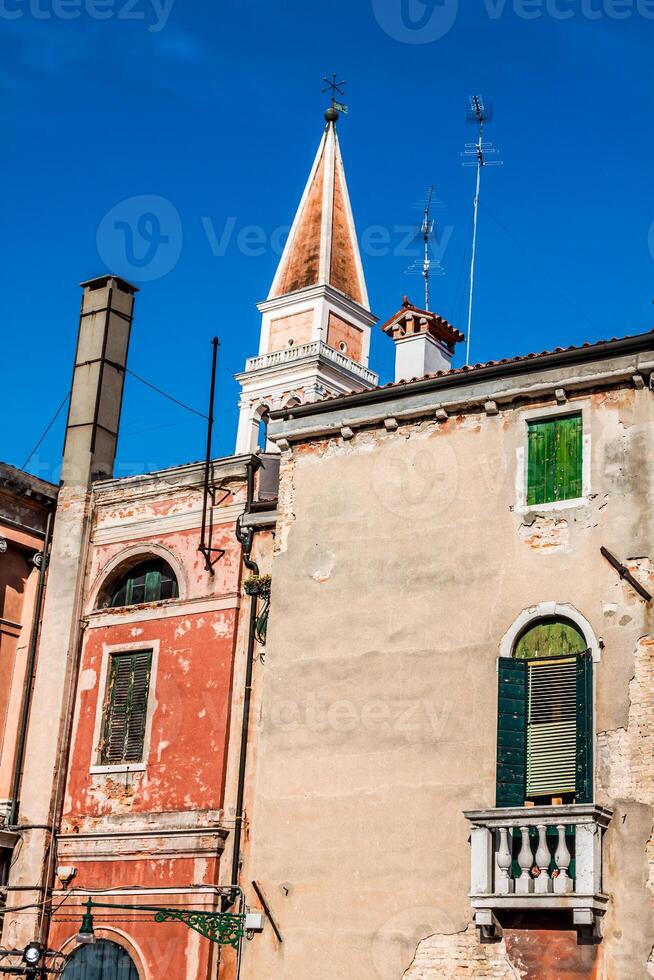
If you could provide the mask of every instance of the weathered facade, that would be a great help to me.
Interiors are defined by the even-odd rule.
[[[265,608],[256,597],[242,597],[244,575],[269,553],[269,516],[276,492],[276,458],[244,455],[192,464],[128,479],[112,479],[135,288],[113,276],[85,282],[62,471],[48,565],[48,581],[33,689],[24,696],[31,701],[31,722],[25,739],[23,777],[14,793],[3,845],[11,856],[2,946],[19,951],[34,940],[50,951],[41,962],[72,980],[172,977],[187,980],[235,975],[242,920],[236,919],[236,943],[213,943],[207,933],[217,922],[205,914],[242,915],[245,899],[239,888],[239,863],[243,824],[242,790],[245,770],[240,760],[246,680],[245,658],[254,658],[253,616],[239,617],[241,604],[261,615]],[[85,943],[77,938],[89,898],[94,904]],[[56,489],[32,480],[29,492],[56,500]],[[8,578],[6,613],[18,621],[14,588]],[[16,524],[8,534],[24,549],[32,543]],[[156,909],[164,910],[163,920],[154,925]],[[31,479],[20,474],[26,494]]]
[[[70,895],[60,913],[54,913],[49,942],[54,948],[72,951],[87,894],[102,890],[102,901],[215,911],[220,908],[220,862],[235,821],[226,804],[226,768],[241,587],[241,551],[233,529],[246,504],[246,459],[236,457],[214,465],[213,475],[222,488],[220,504],[213,509],[213,546],[225,552],[210,574],[198,550],[203,492],[203,465],[197,464],[146,476],[97,484],[93,491],[90,545],[83,593],[82,634],[61,820],[57,836],[57,867],[77,868]],[[180,922],[157,925],[142,914],[106,909],[94,913],[96,935],[125,945],[143,976],[172,976],[191,980],[215,975],[219,948]],[[127,655],[150,655],[149,684],[144,741],[138,762],[114,762],[102,756],[103,716],[107,712],[112,658]],[[176,575],[177,597],[108,609],[111,592],[132,566],[162,558]],[[54,894],[57,905],[66,895],[60,883]]]
[[[651,605],[602,557],[601,546],[618,556],[648,593],[653,591],[652,540],[654,400],[649,380],[654,363],[654,335],[451,372],[274,415],[269,435],[282,449],[279,515],[266,667],[259,678],[258,766],[250,784],[251,840],[245,873],[264,887],[284,941],[281,945],[270,930],[246,952],[244,978],[336,978],[557,977],[643,978],[653,973],[654,919],[651,888],[654,797],[651,766],[653,629]],[[520,799],[520,806],[498,808],[498,671],[528,627],[556,617],[576,626],[592,661],[592,727],[587,744],[592,759],[588,800],[582,805],[580,788],[559,806]],[[577,497],[539,505],[527,503],[529,424],[571,416],[581,419],[583,454]],[[562,892],[565,869],[551,873],[554,843],[546,860],[535,854],[538,826],[574,826],[577,870]],[[514,844],[509,884],[499,882],[501,828],[528,828],[531,854],[517,869],[519,839]]]
[[[3,948],[39,941],[47,967],[69,980],[439,980],[460,977],[629,980],[654,976],[654,720],[653,527],[654,333],[454,370],[451,361],[462,335],[442,317],[405,302],[383,327],[396,349],[396,382],[381,388],[368,365],[371,314],[332,110],[284,254],[262,312],[261,346],[242,374],[237,455],[124,479],[112,478],[136,289],[113,275],[86,282],[84,290],[60,489],[0,470],[1,534],[17,552],[5,572],[0,696],[0,794],[8,814],[0,844],[8,852]],[[57,498],[39,650],[36,575],[29,564]],[[31,703],[31,722],[22,739],[20,720]],[[35,672],[24,644],[32,636]]]

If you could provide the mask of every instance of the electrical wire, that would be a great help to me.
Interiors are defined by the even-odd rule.
[[[186,404],[140,376],[130,369],[125,366],[125,373],[130,375],[149,388],[155,391],[179,406],[204,419],[209,418],[206,414],[201,412]]]
[[[38,449],[53,425],[70,396],[70,390],[69,390],[60,404],[56,412],[44,430],[36,444],[27,458],[20,469],[25,470],[28,464]]]

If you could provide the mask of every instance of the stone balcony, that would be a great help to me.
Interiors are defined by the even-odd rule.
[[[363,365],[342,353],[330,347],[322,341],[313,341],[306,344],[288,347],[267,354],[249,358],[246,362],[246,373],[263,369],[296,363],[306,359],[317,358],[322,358],[348,371],[353,375],[362,379],[368,387],[375,387],[378,383],[378,376]]]
[[[602,890],[602,863],[603,837],[613,812],[603,806],[577,805],[508,808],[468,811],[464,814],[471,824],[471,903],[475,913],[475,922],[485,939],[501,936],[501,918],[512,913],[538,912],[541,916],[549,910],[569,912],[574,926],[595,937],[601,936],[601,921],[609,898]]]

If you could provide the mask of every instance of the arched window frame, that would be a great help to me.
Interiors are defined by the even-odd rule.
[[[302,404],[302,398],[300,394],[294,391],[289,394],[284,400],[282,408],[285,410],[290,410],[294,408],[300,407]]]
[[[114,585],[120,576],[144,561],[161,559],[169,565],[177,580],[178,590],[177,598],[163,601],[176,602],[186,599],[188,588],[186,575],[182,564],[170,550],[158,544],[149,544],[145,546],[141,543],[118,553],[103,567],[97,576],[90,591],[89,612],[101,612],[105,614],[118,613],[132,607],[111,607],[108,602]]]
[[[571,604],[552,601],[544,601],[523,610],[504,635],[500,644],[500,657],[507,657],[512,658],[517,641],[526,630],[537,621],[544,619],[567,619],[574,623],[581,631],[585,637],[591,652],[593,663],[599,663],[601,659],[602,642],[596,636],[588,620]]]
[[[96,939],[111,942],[121,947],[130,956],[140,980],[147,980],[146,970],[144,966],[145,958],[142,951],[127,933],[114,927],[105,927],[98,924],[95,928]],[[71,937],[62,944],[59,950],[60,954],[64,956],[68,962],[79,947],[76,938]]]
[[[590,701],[590,759],[586,770],[588,781],[587,788],[590,799],[594,799],[595,787],[596,747],[596,726],[594,722],[596,707],[596,671],[592,669],[592,664],[598,663],[601,659],[602,642],[596,636],[588,620],[571,604],[551,602],[540,603],[524,610],[516,619],[502,639],[500,646],[500,660],[498,664],[498,679],[502,684],[502,675],[506,675],[506,668],[501,667],[502,661],[510,660],[515,663],[514,652],[519,640],[529,628],[544,620],[565,619],[575,624],[583,634],[590,652],[591,668],[590,672],[591,682],[588,694]],[[497,704],[498,720],[498,740],[496,784],[497,788],[497,806],[523,805],[524,801],[511,803],[501,802],[500,753],[500,704],[499,699]]]

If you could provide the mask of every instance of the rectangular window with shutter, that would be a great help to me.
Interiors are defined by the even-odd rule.
[[[583,497],[583,423],[581,414],[528,422],[527,504],[531,506]]]
[[[111,765],[130,763],[138,763],[143,761],[152,655],[151,649],[113,654],[110,658],[107,689],[104,708],[103,733],[100,754],[101,765]]]

